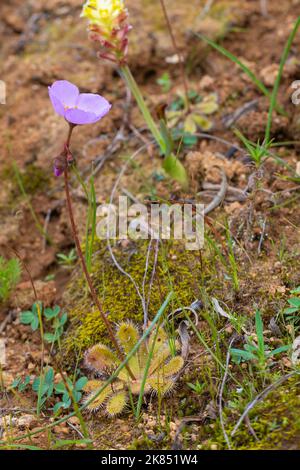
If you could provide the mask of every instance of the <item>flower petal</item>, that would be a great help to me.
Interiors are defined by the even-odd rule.
[[[94,113],[100,119],[106,115],[110,111],[111,105],[106,99],[99,95],[90,93],[83,93],[79,95],[75,106],[81,110],[91,113]]]
[[[77,86],[68,81],[64,80],[60,80],[53,83],[49,90],[50,97],[52,102],[53,97],[61,103],[65,107],[71,108],[75,106],[77,100],[79,95],[79,91]]]
[[[64,106],[63,105],[56,97],[53,93],[51,87],[48,87],[49,95],[51,102],[56,113],[62,116],[64,116],[65,112]]]
[[[74,109],[67,109],[65,112],[65,118],[68,122],[79,125],[90,124],[95,122],[99,120],[99,118],[96,114],[78,109],[72,108]]]

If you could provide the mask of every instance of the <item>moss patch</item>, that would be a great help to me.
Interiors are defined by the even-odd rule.
[[[176,293],[169,310],[190,305],[199,295],[200,269],[199,256],[198,252],[186,251],[184,246],[175,241],[167,243],[159,252],[155,278],[153,283],[149,305],[149,319],[152,319],[163,302],[166,296],[172,289]],[[113,262],[105,244],[100,244],[93,260],[92,278],[105,312],[107,313],[111,321],[116,323],[122,320],[130,319],[140,325],[143,320],[143,311],[140,298],[131,280],[119,271]],[[80,354],[87,348],[99,341],[109,343],[105,327],[102,322],[98,311],[92,306],[84,278],[80,275],[75,275],[64,297],[69,310],[70,326],[63,346],[64,354],[69,358],[75,353]],[[141,293],[142,289],[147,253],[147,243],[140,241],[131,244],[125,249],[115,248],[114,252],[115,256],[124,269],[133,277]],[[148,297],[148,289],[152,273],[154,253],[152,253],[146,278],[145,287],[146,300]]]

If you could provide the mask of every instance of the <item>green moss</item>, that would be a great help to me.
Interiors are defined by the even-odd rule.
[[[48,185],[50,181],[50,177],[48,172],[34,164],[28,164],[20,173],[21,178],[24,189],[27,194],[33,194],[40,190],[44,189]],[[11,192],[13,197],[21,195],[21,189],[20,189],[14,168],[10,165],[8,165],[1,171],[1,179],[5,180],[9,180],[13,182],[13,186]]]
[[[184,246],[177,242],[170,242],[164,251],[160,249],[155,279],[153,283],[149,308],[149,319],[153,318],[169,291],[173,289],[176,295],[170,308],[174,309],[183,306],[190,305],[199,295],[198,287],[201,273],[198,252],[186,251]],[[107,250],[106,245],[102,243],[98,247],[98,251],[93,261],[92,277],[100,299],[111,321],[116,323],[129,318],[140,325],[143,319],[143,312],[140,299],[133,284],[129,278],[121,273],[114,264]],[[99,341],[108,342],[106,330],[100,318],[99,312],[91,305],[91,300],[86,288],[86,283],[81,275],[77,275],[72,280],[66,293],[65,298],[69,311],[70,325],[67,337],[64,342],[64,351],[68,357],[75,352],[82,351]],[[147,251],[147,242],[141,242],[131,243],[127,250],[115,249],[115,255],[124,269],[132,276],[141,291],[143,281]],[[153,262],[153,253],[152,255],[146,281],[146,299],[148,295],[148,288],[152,272]]]

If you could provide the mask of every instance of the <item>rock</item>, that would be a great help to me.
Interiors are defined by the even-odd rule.
[[[13,300],[13,306],[21,308],[22,310],[30,308],[35,301],[34,292],[33,294],[31,283],[28,281],[19,283],[15,291],[15,296]],[[45,282],[37,280],[39,281],[35,281],[35,286],[37,293],[38,298],[44,305],[49,306],[54,302],[56,294],[56,287],[54,281]]]
[[[242,204],[240,202],[236,201],[225,206],[225,210],[228,215],[239,213],[242,207]]]
[[[264,84],[268,87],[273,87],[274,84],[278,73],[278,64],[272,64],[263,68],[260,73],[261,78]]]
[[[69,434],[69,429],[65,426],[67,425],[58,425],[54,427],[54,431],[57,433],[61,433],[66,435]]]
[[[299,364],[300,360],[300,336],[297,336],[293,343],[293,349],[292,356],[291,360],[293,365],[295,365]]]
[[[6,365],[6,346],[5,339],[1,338],[0,339],[0,365],[2,366]]]
[[[19,429],[31,429],[38,424],[38,422],[35,417],[34,415],[26,414],[21,416],[20,416],[17,421],[17,425]]]
[[[70,423],[76,426],[76,425],[80,425],[80,421],[78,417],[77,416],[73,416],[69,418],[68,421]]]
[[[203,76],[199,83],[199,88],[202,90],[210,89],[215,83],[215,79],[208,75],[204,75],[206,76]]]

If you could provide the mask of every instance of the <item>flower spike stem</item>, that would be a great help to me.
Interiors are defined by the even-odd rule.
[[[72,231],[73,236],[75,243],[77,251],[82,267],[82,269],[89,287],[90,292],[95,305],[96,305],[109,334],[111,340],[118,354],[120,360],[124,361],[125,357],[119,345],[114,333],[110,322],[107,318],[104,312],[95,290],[90,276],[88,271],[83,253],[81,247],[78,235],[75,221],[73,211],[69,188],[68,171],[68,166],[66,165],[64,172],[65,191],[68,210]],[[65,145],[68,149],[72,133],[74,126],[70,126],[70,128],[67,140]],[[126,365],[127,370],[133,380],[136,379],[134,375],[127,364]]]
[[[121,73],[129,88],[132,93],[147,124],[150,131],[158,144],[160,148],[162,153],[165,154],[166,150],[166,146],[163,138],[155,123],[147,105],[135,80],[128,66],[125,65],[120,67]]]

